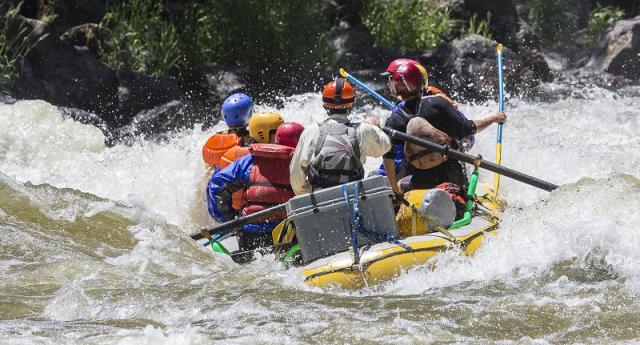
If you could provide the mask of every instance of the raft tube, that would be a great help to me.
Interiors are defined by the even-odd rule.
[[[369,247],[361,248],[360,263],[354,264],[352,251],[339,253],[322,259],[317,260],[302,267],[301,272],[307,284],[317,287],[338,287],[344,289],[357,289],[387,282],[397,277],[400,273],[418,265],[428,264],[430,259],[447,250],[458,249],[463,255],[473,255],[480,246],[487,234],[497,232],[500,216],[504,206],[500,203],[496,203],[490,194],[477,198],[478,210],[468,225],[449,231],[455,237],[455,241],[438,232],[407,237],[400,241],[412,248],[412,252],[393,243],[379,243]]]

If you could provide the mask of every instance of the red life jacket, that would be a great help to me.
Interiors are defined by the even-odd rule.
[[[465,192],[457,184],[449,182],[444,182],[436,186],[436,188],[444,190],[451,198],[456,205],[457,209],[459,204],[463,207],[466,207],[467,201],[467,196]]]
[[[251,170],[249,179],[248,186],[244,191],[244,200],[245,204],[242,211],[242,216],[260,211],[267,208],[284,203],[294,196],[290,183],[289,167],[293,153],[295,149],[287,146],[272,144],[253,144],[249,147],[249,151],[253,156],[253,166]],[[270,221],[284,219],[284,215],[277,219],[269,218]]]

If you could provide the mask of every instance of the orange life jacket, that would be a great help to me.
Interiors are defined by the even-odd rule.
[[[220,169],[224,169],[232,163],[239,158],[249,154],[249,148],[244,146],[236,145],[229,149],[224,153],[220,159]]]
[[[253,144],[248,148],[254,158],[253,165],[250,174],[248,186],[244,191],[244,200],[245,204],[241,214],[242,216],[260,211],[269,207],[284,203],[294,196],[290,183],[289,167],[293,153],[295,149],[287,146],[272,144]],[[270,218],[271,221],[279,219]]]
[[[244,141],[242,137],[234,133],[227,133],[221,132],[213,135],[207,140],[203,147],[202,151],[203,159],[205,163],[216,168],[221,168],[221,160],[225,153],[236,146],[242,146]]]

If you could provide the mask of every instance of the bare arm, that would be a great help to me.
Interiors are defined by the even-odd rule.
[[[395,161],[392,159],[384,158],[383,161],[385,168],[386,173],[392,188],[393,192],[397,195],[401,195],[401,194],[397,185],[397,181],[398,182],[395,169],[396,169],[395,165]]]
[[[502,123],[506,122],[506,114],[503,112],[499,112],[494,114],[478,120],[474,120],[474,122],[476,126],[476,132],[479,132],[485,129],[490,125],[494,123]]]

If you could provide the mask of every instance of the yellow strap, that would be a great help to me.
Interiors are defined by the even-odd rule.
[[[412,236],[416,236],[417,234],[417,223],[418,217],[417,213],[412,210],[411,214],[412,220]]]

